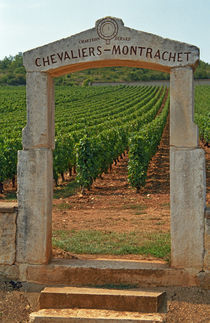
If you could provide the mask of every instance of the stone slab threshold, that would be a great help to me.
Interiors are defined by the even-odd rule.
[[[149,287],[180,286],[184,287],[193,286],[199,286],[203,288],[210,288],[210,273],[193,271],[180,268],[180,269],[171,268],[168,264],[161,261],[157,261],[153,262],[147,261],[107,260],[98,260],[63,259],[53,259],[50,264],[42,265],[27,265],[25,269],[25,274],[20,280],[47,286],[56,286],[60,285],[75,286],[91,286],[95,287],[108,284],[119,285],[131,285],[137,287]]]
[[[78,321],[82,323],[107,323],[112,322],[119,323],[117,322],[130,323],[137,322],[148,323],[165,322],[164,314],[158,314],[154,313],[148,314],[144,314],[136,312],[121,312],[110,310],[83,309],[43,309],[33,313],[30,316],[30,322],[37,323],[57,322],[62,323],[70,322],[71,323],[77,323]]]

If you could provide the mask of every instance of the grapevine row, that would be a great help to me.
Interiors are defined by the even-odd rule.
[[[130,146],[129,182],[133,185],[131,171],[132,159],[134,155],[132,147],[137,147],[133,138],[140,142],[139,148],[142,162],[145,158],[142,177],[143,181],[148,163],[148,148],[153,140],[151,136],[155,131],[152,125],[157,123],[160,118],[155,117],[162,104],[167,89],[151,86],[138,87],[120,86],[114,87],[103,87],[73,88],[63,87],[57,88],[55,100],[56,104],[55,119],[56,138],[54,156],[54,177],[56,181],[59,175],[77,166],[77,179],[83,188],[89,187],[94,179],[99,175],[107,171],[111,164]],[[16,174],[17,150],[22,150],[21,139],[21,132],[26,122],[25,87],[1,87],[0,92],[0,124],[1,128],[0,141],[0,182],[9,179],[14,179]],[[198,86],[195,90],[195,122],[199,125],[201,138],[208,144],[210,136],[210,117],[209,113],[210,91],[210,86]],[[167,99],[165,106],[170,105]],[[141,176],[137,176],[141,181]]]

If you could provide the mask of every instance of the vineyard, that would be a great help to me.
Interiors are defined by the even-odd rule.
[[[53,171],[56,184],[60,175],[64,178],[66,172],[76,171],[78,182],[83,190],[89,189],[96,178],[107,172],[125,151],[129,151],[128,175],[130,184],[138,191],[145,182],[149,161],[156,151],[166,122],[169,109],[169,92],[167,88],[152,86],[118,86],[114,87],[57,87],[55,93],[55,143]],[[0,142],[0,162],[1,166],[0,173],[1,190],[3,190],[3,182],[8,179],[14,180],[16,175],[17,151],[22,149],[21,140],[21,131],[26,123],[25,87],[1,87],[0,92],[0,116],[1,129]],[[195,90],[195,121],[199,126],[201,139],[208,145],[210,138],[210,115],[208,111],[208,105],[210,101],[210,86],[198,86]]]

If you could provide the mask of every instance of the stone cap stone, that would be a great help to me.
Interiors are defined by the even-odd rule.
[[[51,43],[28,51],[23,54],[23,62],[25,67],[28,72],[47,72],[54,76],[62,75],[71,72],[95,67],[116,66],[129,66],[138,67],[170,72],[171,68],[177,67],[190,66],[195,68],[199,59],[199,48],[189,44],[164,38],[153,34],[140,31],[126,27],[121,19],[113,17],[106,17],[96,21],[95,27],[77,34]]]
[[[18,208],[18,206],[17,202],[3,202],[1,203],[0,201],[0,213],[12,213],[17,212]]]

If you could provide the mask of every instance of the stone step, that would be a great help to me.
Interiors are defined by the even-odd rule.
[[[136,261],[109,259],[98,259],[94,260],[86,259],[53,259],[50,264],[44,265],[27,265],[25,280],[32,283],[36,283],[42,285],[54,286],[58,285],[81,286],[94,285],[92,286],[109,284],[116,285],[134,285],[141,288],[145,287],[182,286],[198,286],[198,278],[195,274],[183,269],[170,268],[169,265],[161,261]]]
[[[123,311],[149,313],[166,312],[166,292],[153,292],[134,290],[99,289],[93,288],[64,287],[47,287],[41,292],[40,299],[40,309],[47,309],[52,308],[56,309],[74,308],[101,309]]]
[[[65,322],[76,323],[78,322],[83,323],[116,323],[120,322],[125,323],[135,323],[139,322],[144,323],[156,323],[165,322],[164,314],[159,314],[155,313],[149,314],[145,314],[133,312],[123,312],[103,310],[88,309],[43,309],[33,313],[30,316],[30,323],[46,323],[50,322],[61,323],[67,323]]]

